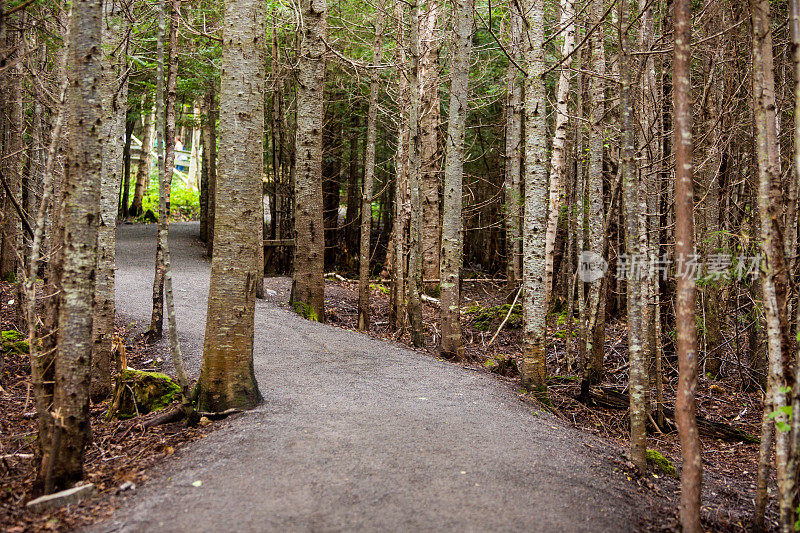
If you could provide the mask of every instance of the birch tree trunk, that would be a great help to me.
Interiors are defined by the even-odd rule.
[[[445,167],[441,263],[441,303],[440,307],[442,334],[441,353],[447,357],[452,357],[460,361],[464,361],[464,347],[461,333],[460,310],[460,274],[463,258],[462,188],[464,168],[464,142],[467,116],[469,111],[469,73],[473,23],[473,0],[457,0],[454,6],[453,31],[455,35],[453,56],[451,64],[451,80]]]
[[[566,152],[565,147],[569,122],[568,109],[568,102],[571,76],[570,69],[571,61],[567,61],[562,66],[556,91],[555,114],[555,128],[551,154],[549,196],[545,242],[546,275],[544,287],[545,291],[545,308],[549,309],[552,299],[555,244],[559,217],[564,201],[564,191],[566,175]],[[561,55],[562,59],[571,56],[575,45],[575,5],[573,0],[561,0],[561,14],[560,27],[564,28]]]
[[[525,57],[527,76],[525,83],[525,206],[523,230],[523,313],[524,321],[521,376],[522,385],[529,390],[545,391],[547,374],[546,363],[545,319],[546,315],[544,287],[545,277],[545,237],[547,198],[547,141],[545,82],[544,31],[544,0],[524,0],[522,8],[528,19],[524,40],[526,44]]]
[[[421,172],[420,194],[423,205],[422,236],[422,279],[439,279],[441,228],[441,203],[440,199],[442,154],[439,139],[441,119],[439,91],[440,87],[440,60],[441,37],[440,18],[441,6],[438,0],[429,0],[420,9],[420,49],[419,66],[420,100],[420,114],[419,118],[421,146],[420,158]],[[428,284],[423,290],[428,291],[435,288],[435,284]]]
[[[136,175],[135,179],[134,192],[129,212],[131,216],[136,217],[142,214],[142,200],[149,184],[152,159],[152,150],[154,126],[154,120],[152,108],[152,95],[149,90],[145,95],[144,101],[142,107],[142,112],[144,116],[142,139],[142,147]]]
[[[510,60],[507,72],[507,91],[505,153],[505,211],[507,271],[507,291],[515,291],[517,282],[522,279],[521,256],[521,223],[524,203],[521,194],[522,128],[522,84],[518,67]],[[523,19],[516,1],[509,1],[508,6],[510,19],[509,23],[510,29],[509,46],[511,55],[518,64],[522,64],[522,41]]]
[[[589,159],[586,188],[589,202],[587,215],[588,238],[587,249],[593,259],[598,260],[603,258],[603,236],[604,216],[603,191],[603,165],[605,102],[605,85],[604,80],[606,68],[603,24],[599,24],[603,17],[603,0],[591,0],[591,24],[598,24],[591,37],[592,63],[589,91],[590,123],[588,139]],[[589,284],[588,294],[585,359],[582,380],[582,388],[598,383],[603,379],[603,351],[605,320],[605,303],[603,297],[604,277]]]
[[[781,187],[780,154],[777,134],[775,104],[775,89],[773,69],[773,43],[770,19],[770,4],[768,0],[751,0],[750,5],[753,36],[753,81],[754,111],[758,165],[758,202],[763,262],[762,268],[763,276],[762,287],[766,325],[769,366],[766,402],[771,406],[776,426],[775,439],[776,474],[779,494],[780,526],[783,531],[791,531],[794,525],[793,514],[794,473],[787,472],[787,463],[789,455],[790,434],[780,429],[785,427],[789,420],[783,409],[786,405],[784,359],[789,347],[786,313],[787,284],[783,246],[781,242],[783,205],[783,192]]]
[[[98,258],[94,300],[95,312],[93,331],[91,396],[92,402],[99,402],[111,393],[111,359],[115,312],[115,236],[118,211],[118,196],[123,169],[122,153],[127,112],[128,77],[126,73],[127,64],[127,48],[126,23],[122,6],[108,0],[104,5],[103,36],[103,48],[106,52],[103,57],[103,90],[104,134],[100,199],[101,209],[97,248]]]
[[[410,22],[410,42],[411,70],[409,78],[410,91],[409,124],[409,181],[411,213],[409,235],[408,300],[408,311],[411,327],[412,341],[415,347],[422,347],[425,343],[423,318],[421,300],[423,241],[423,220],[421,160],[422,142],[421,138],[420,117],[421,100],[420,83],[420,5],[416,3],[411,5]]]
[[[54,386],[52,409],[53,430],[43,435],[42,457],[39,473],[45,493],[66,489],[82,478],[84,451],[90,437],[89,406],[93,317],[93,299],[97,265],[97,238],[102,167],[102,135],[98,134],[103,128],[101,56],[103,6],[101,0],[88,0],[73,5],[69,29],[67,70],[69,78],[67,104],[67,141],[63,180],[63,201],[59,207],[61,225],[60,234],[63,238],[56,262],[60,268],[57,274],[61,291],[57,307],[57,351],[53,376]]]
[[[254,316],[259,264],[258,250],[263,248],[261,229],[264,101],[264,59],[263,36],[265,31],[262,4],[257,0],[229,0],[225,6],[220,99],[220,153],[215,226],[215,249],[213,255],[203,359],[197,390],[198,410],[220,412],[232,408],[246,409],[254,407],[261,399],[253,369]]]
[[[291,304],[307,318],[324,321],[324,235],[322,177],[323,94],[325,69],[324,50],[324,37],[326,30],[326,0],[302,0],[301,5],[303,16],[303,35],[300,48],[297,101],[296,165],[295,190],[295,227],[296,233],[294,269]]]
[[[695,278],[685,273],[677,277],[676,302],[677,345],[679,368],[679,380],[676,395],[676,421],[679,428],[683,465],[681,472],[681,520],[684,532],[702,532],[700,515],[702,476],[701,451],[696,419],[697,357],[697,341],[695,312],[696,300]],[[694,252],[694,226],[693,221],[694,199],[692,176],[692,120],[690,66],[691,5],[689,0],[677,0],[674,7],[674,17],[675,25],[673,73],[675,175],[675,254],[679,261],[686,261]]]
[[[370,326],[370,289],[369,285],[370,263],[370,239],[371,235],[373,182],[375,171],[375,163],[377,120],[380,73],[377,67],[381,63],[385,12],[385,5],[384,0],[378,0],[376,7],[375,31],[373,47],[373,68],[370,72],[370,91],[367,124],[367,136],[365,154],[365,166],[361,202],[361,220],[359,266],[359,315],[358,326],[361,331],[368,331]],[[351,142],[351,152],[356,147]]]

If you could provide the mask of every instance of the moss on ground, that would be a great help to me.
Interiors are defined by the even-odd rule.
[[[672,462],[656,450],[648,449],[646,452],[646,456],[648,463],[652,465],[656,469],[664,474],[677,478],[677,471]]]
[[[146,372],[128,368],[122,371],[117,379],[112,402],[107,418],[115,418],[125,419],[163,409],[170,405],[174,401],[180,399],[180,386],[173,381],[168,375],[157,372]]]
[[[491,329],[493,325],[498,326],[505,318],[511,308],[510,304],[504,304],[484,309],[477,306],[470,307],[465,310],[465,313],[475,315],[473,322],[473,326],[480,331],[487,331]],[[523,322],[522,305],[516,303],[504,327],[511,329],[518,329],[522,327]]]

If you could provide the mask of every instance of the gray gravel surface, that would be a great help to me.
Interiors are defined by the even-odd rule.
[[[519,401],[509,386],[495,378],[360,334],[307,321],[269,301],[258,301],[256,312],[255,370],[264,401],[257,409],[219,423],[221,428],[179,450],[154,472],[152,479],[127,498],[111,520],[94,528],[98,531],[331,531],[349,530],[428,531],[625,531],[640,527],[643,502],[609,459],[620,452],[567,426],[551,416]],[[196,377],[201,360],[210,265],[197,238],[197,224],[172,224],[171,244],[178,325],[189,372]],[[155,229],[153,225],[126,225],[118,228],[116,301],[118,312],[128,323],[148,324],[150,311]],[[287,279],[267,279],[267,287],[285,296]]]

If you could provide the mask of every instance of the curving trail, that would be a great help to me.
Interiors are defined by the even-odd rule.
[[[356,530],[422,531],[443,530],[478,531],[622,531],[640,528],[645,503],[627,487],[623,475],[614,471],[601,443],[520,402],[504,382],[361,334],[306,321],[270,302],[257,302],[255,369],[265,402],[254,411],[229,419],[210,435],[179,450],[151,480],[132,494],[111,521],[94,528],[99,531],[323,531]],[[201,357],[210,266],[197,239],[197,224],[172,224],[171,239],[177,317],[189,374],[196,377]],[[153,225],[128,225],[117,228],[117,311],[129,323],[149,324],[155,232]],[[266,281],[285,301],[288,292],[285,278]]]

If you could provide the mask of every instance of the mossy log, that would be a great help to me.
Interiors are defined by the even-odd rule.
[[[170,377],[162,373],[141,371],[127,368],[117,376],[112,403],[108,413],[107,418],[127,419],[163,409],[180,398],[181,388]]]

